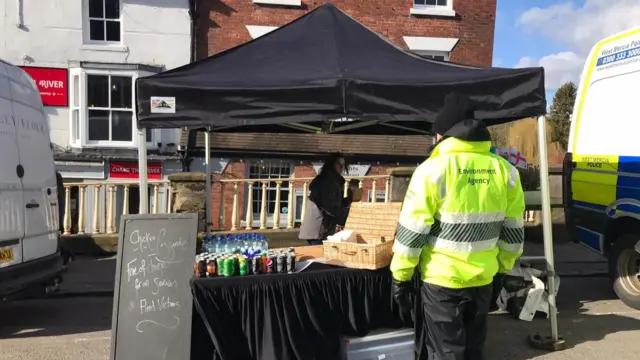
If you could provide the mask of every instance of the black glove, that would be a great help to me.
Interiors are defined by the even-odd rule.
[[[411,312],[413,309],[412,295],[414,294],[414,289],[411,281],[398,281],[392,278],[392,291],[393,297],[395,301],[403,312]]]

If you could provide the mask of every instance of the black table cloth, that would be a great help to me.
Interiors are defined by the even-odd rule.
[[[409,327],[413,325],[410,315],[401,313],[391,296],[391,276],[388,268],[373,271],[351,269],[320,264],[312,264],[307,270],[297,274],[279,274],[229,278],[195,279],[191,282],[194,299],[194,317],[192,349],[192,359],[221,360],[326,360],[338,360],[344,336],[365,336],[369,331],[379,328],[394,328]]]

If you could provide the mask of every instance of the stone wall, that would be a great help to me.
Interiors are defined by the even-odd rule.
[[[205,185],[206,175],[203,173],[179,173],[168,175],[172,192],[172,206],[173,212],[179,213],[186,212],[191,212],[198,213],[198,231],[202,232],[206,230],[205,211]]]

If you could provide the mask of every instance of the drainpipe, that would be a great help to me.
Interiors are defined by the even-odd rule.
[[[24,27],[23,14],[23,0],[17,0],[16,5],[16,27],[21,29]]]
[[[190,33],[190,63],[196,62],[197,29],[197,21],[199,17],[199,6],[200,0],[189,0]],[[191,160],[189,151],[195,146],[196,133],[192,130],[188,130],[187,142],[184,150],[184,154],[181,159],[183,171],[187,172],[190,171]]]
[[[195,60],[195,56],[197,39],[197,22],[199,15],[199,6],[200,0],[189,0],[189,16],[191,21],[190,26],[191,27],[190,32],[190,42],[191,40],[190,49],[190,61],[192,64]]]

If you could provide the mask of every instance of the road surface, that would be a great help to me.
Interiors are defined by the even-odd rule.
[[[0,360],[81,360],[109,360],[109,354],[112,301],[112,297],[94,298],[77,298],[32,300],[0,304]]]

